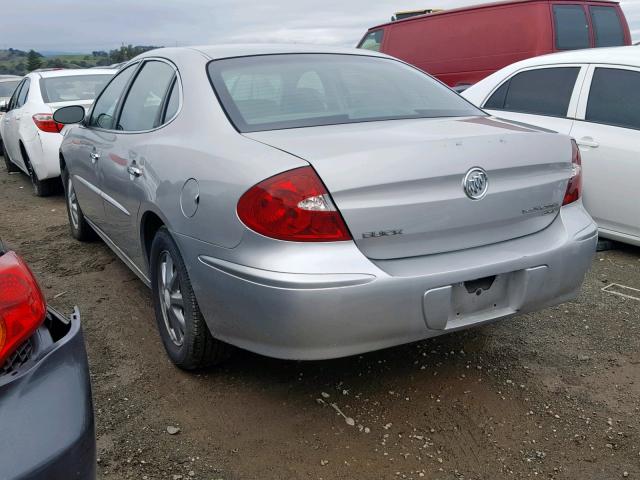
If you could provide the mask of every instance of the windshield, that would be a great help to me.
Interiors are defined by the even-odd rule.
[[[0,82],[0,98],[7,97],[11,97],[13,93],[18,85],[22,79],[16,79],[18,80]]]
[[[112,74],[101,74],[97,75],[64,76],[43,78],[40,82],[42,96],[45,103],[67,102],[72,101],[91,100],[95,99],[105,85],[111,78]]]
[[[327,54],[290,54],[286,55],[267,55],[210,61],[208,68],[209,76],[225,110],[238,130],[244,132],[385,120],[485,115],[482,111],[473,106],[448,88],[417,69],[392,59],[353,55]]]

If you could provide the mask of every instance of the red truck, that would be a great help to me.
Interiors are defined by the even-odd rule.
[[[504,2],[484,4],[415,16],[370,28],[357,47],[379,51],[399,58],[431,74],[450,86],[462,90],[505,66],[524,59],[553,52],[583,48],[631,45],[631,36],[626,19],[618,3],[612,1],[515,0]]]

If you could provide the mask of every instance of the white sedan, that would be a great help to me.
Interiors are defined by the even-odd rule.
[[[637,180],[640,175],[640,46],[594,49],[567,52],[537,57],[513,64],[495,73],[466,90],[462,95],[478,106],[499,117],[543,127],[575,137],[582,154],[584,189],[583,197],[584,205],[598,224],[601,237],[640,246],[640,191]]]
[[[36,196],[45,196],[51,194],[59,180],[60,172],[58,151],[63,137],[60,132],[63,126],[53,121],[53,112],[58,108],[71,104],[89,106],[117,70],[99,69],[84,69],[82,70],[53,70],[33,72],[24,77],[14,92],[8,104],[0,108],[5,114],[0,121],[0,135],[2,139],[3,155],[9,172],[21,170],[30,175]]]

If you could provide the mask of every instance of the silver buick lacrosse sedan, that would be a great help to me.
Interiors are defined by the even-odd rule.
[[[582,207],[580,154],[571,138],[489,116],[428,75],[394,58],[368,51],[300,46],[237,45],[160,49],[143,54],[125,65],[103,90],[89,112],[73,105],[55,111],[55,121],[68,125],[59,155],[72,236],[82,241],[98,234],[152,290],[158,327],[170,359],[185,370],[221,362],[233,345],[269,356],[290,359],[323,359],[350,355],[414,341],[535,310],[574,298],[595,252],[596,226]]]

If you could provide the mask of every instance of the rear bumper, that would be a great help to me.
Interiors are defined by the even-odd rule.
[[[37,480],[95,480],[96,445],[88,363],[78,314],[72,316],[70,322],[50,308],[48,321],[36,335],[34,353],[31,360],[11,373],[0,376],[0,478],[4,480],[24,479]]]
[[[552,224],[543,231],[513,240],[456,252],[395,260],[371,262],[350,242],[324,258],[320,249],[334,247],[308,246],[306,255],[299,258],[299,273],[283,273],[282,262],[292,256],[265,251],[254,264],[248,262],[249,254],[244,256],[240,244],[236,262],[202,253],[204,246],[180,236],[181,248],[188,260],[192,282],[202,311],[214,336],[235,345],[269,356],[292,359],[323,359],[350,355],[415,341],[564,302],[576,296],[592,260],[597,239],[596,226],[579,202],[563,208]],[[463,282],[495,276],[493,285],[480,295],[467,291]],[[266,262],[273,262],[274,268],[264,268]]]
[[[60,172],[59,149],[64,137],[59,133],[53,133],[38,131],[36,136],[24,143],[32,165],[39,179],[42,180],[60,176]]]

